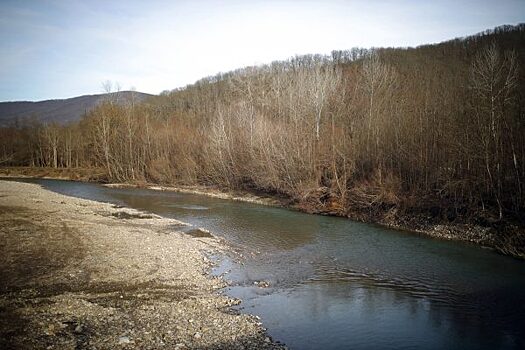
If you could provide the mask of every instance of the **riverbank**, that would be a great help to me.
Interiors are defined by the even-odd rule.
[[[2,281],[0,292],[0,349],[65,349],[118,348],[222,349],[227,348],[273,349],[280,347],[268,338],[257,318],[232,312],[230,306],[241,302],[219,294],[225,283],[222,279],[208,275],[212,264],[207,256],[224,253],[227,247],[215,237],[193,237],[180,232],[184,224],[178,221],[108,204],[64,196],[44,189],[37,185],[0,180],[0,277]]]
[[[203,195],[214,198],[224,199],[271,206],[282,207],[286,207],[286,201],[274,197],[262,196],[244,191],[232,191],[228,192],[222,191],[216,188],[200,186],[182,186],[178,187],[172,186],[163,186],[151,184],[145,184],[139,185],[123,183],[111,183],[102,185],[111,188],[143,188],[160,191],[167,191],[190,194]]]
[[[0,177],[31,178],[36,178],[79,181],[90,182],[101,182],[99,183],[107,182],[106,172],[102,169],[98,168],[63,168],[41,167],[0,167]]]
[[[148,183],[133,184],[131,183],[107,183],[106,175],[103,169],[99,169],[73,168],[55,168],[33,167],[0,167],[0,177],[11,178],[35,178],[59,180],[65,180],[100,183],[111,188],[145,188],[153,190],[169,191],[192,194],[203,195],[216,198],[253,203],[256,204],[283,207],[287,206],[287,201],[279,198],[258,194],[251,193],[246,191],[222,191],[216,188],[201,186],[166,186]]]
[[[328,204],[323,205],[316,199],[311,200],[307,199],[301,202],[294,202],[290,200],[260,193],[254,194],[247,191],[224,191],[218,188],[199,186],[163,186],[156,184],[141,183],[139,184],[121,183],[106,184],[105,186],[116,188],[145,188],[153,190],[177,192],[204,195],[219,198],[287,208],[315,214],[345,217],[357,221],[375,224],[439,239],[467,242],[492,249],[502,254],[511,256],[521,259],[525,259],[525,227],[514,224],[503,222],[495,222],[482,225],[470,221],[448,220],[432,217],[432,208],[425,210],[405,210],[401,212],[395,208],[384,210],[357,209],[346,212],[335,210]],[[87,169],[16,168],[0,168],[0,177],[18,177],[41,178],[84,181],[104,183],[105,177],[102,172],[91,172],[92,177]]]

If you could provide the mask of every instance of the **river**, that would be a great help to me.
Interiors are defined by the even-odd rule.
[[[244,301],[238,306],[239,311],[259,315],[270,336],[294,349],[525,349],[525,262],[471,244],[444,241],[341,218],[311,215],[285,209],[187,194],[139,189],[112,189],[95,184],[52,180],[23,180],[42,184],[45,188],[67,195],[122,205],[177,219],[208,230],[232,243],[245,257],[241,265],[225,257],[215,273],[229,272],[224,276],[233,283],[225,292]],[[267,280],[269,288],[261,288],[253,283]]]

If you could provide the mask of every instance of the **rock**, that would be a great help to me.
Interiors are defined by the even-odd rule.
[[[127,336],[121,336],[120,338],[119,336],[118,344],[127,344],[131,343],[131,341],[129,337]]]
[[[266,281],[255,281],[254,284],[255,285],[261,288],[268,288],[270,285],[270,283]]]
[[[202,335],[198,332],[197,332],[194,334],[194,338],[197,339],[203,338],[202,337]]]
[[[45,334],[48,335],[54,335],[55,333],[55,326],[52,324],[50,324],[45,331]]]

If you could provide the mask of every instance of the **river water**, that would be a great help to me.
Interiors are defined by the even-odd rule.
[[[38,183],[51,190],[68,195],[123,205],[177,219],[207,229],[238,247],[246,258],[241,265],[225,258],[215,273],[229,272],[224,276],[233,283],[225,292],[241,299],[239,311],[259,315],[270,336],[294,349],[525,349],[525,262],[498,254],[480,247],[463,243],[443,241],[373,225],[358,223],[347,219],[306,214],[284,209],[194,195],[138,189],[113,189],[94,184],[49,180],[28,180]],[[262,289],[253,283],[266,280],[271,287]]]

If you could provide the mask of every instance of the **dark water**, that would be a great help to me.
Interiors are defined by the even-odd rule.
[[[292,349],[525,349],[525,262],[499,255],[491,251],[467,244],[442,241],[339,218],[310,215],[283,209],[217,199],[201,196],[134,189],[111,189],[92,184],[47,180],[34,180],[47,188],[64,194],[129,206],[187,222],[205,228],[239,246],[247,257],[243,266],[225,259],[218,272],[231,271],[225,276],[234,283],[226,292],[242,299],[241,311],[259,315],[272,338],[285,343]],[[260,280],[268,281],[271,288],[259,288],[253,283]]]

